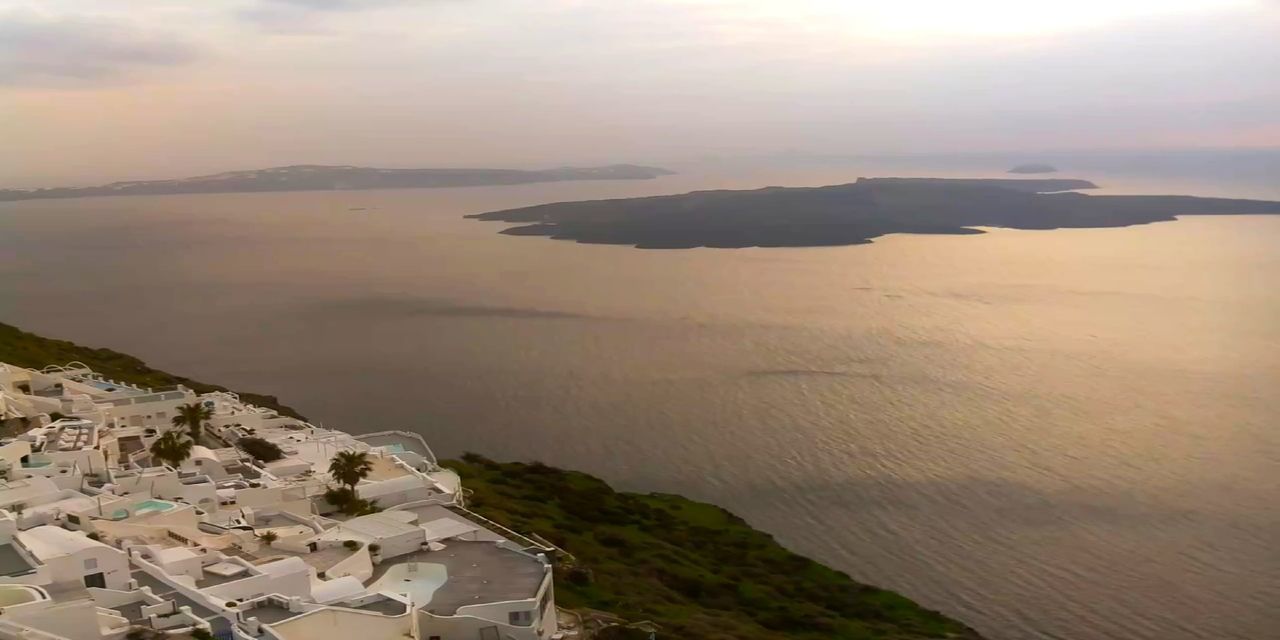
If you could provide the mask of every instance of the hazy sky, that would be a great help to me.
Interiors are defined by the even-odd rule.
[[[598,0],[0,0],[0,186],[33,186],[161,177],[293,163],[346,163],[391,166],[551,166],[569,163],[644,162],[793,151],[832,154],[1012,150],[1280,146],[1280,0]]]

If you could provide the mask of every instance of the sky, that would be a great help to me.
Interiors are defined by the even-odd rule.
[[[1280,0],[597,0],[0,0],[0,187],[78,185],[304,163],[410,167],[540,167],[625,162],[647,163],[778,154],[859,155],[1004,151],[1280,147]]]

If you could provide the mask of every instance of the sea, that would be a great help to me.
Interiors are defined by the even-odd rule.
[[[1127,228],[1026,231],[995,229],[973,236],[891,235],[859,247],[649,250],[500,235],[503,224],[463,219],[466,214],[548,202],[772,186],[816,186],[886,175],[1000,177],[1016,161],[1052,161],[1064,177],[1092,179],[1107,193],[1164,193],[1280,199],[1280,152],[1223,153],[1035,156],[707,158],[673,165],[679,174],[645,181],[572,182],[479,188],[122,197],[0,203],[0,320],[41,334],[131,353],[160,369],[280,398],[318,423],[355,432],[398,428],[422,433],[441,458],[473,451],[498,459],[544,462],[597,474],[621,489],[678,493],[726,507],[796,551],[963,620],[993,640],[1263,640],[1280,638],[1280,216],[1202,216]]]

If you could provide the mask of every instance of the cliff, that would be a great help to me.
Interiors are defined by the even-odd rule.
[[[473,510],[512,529],[540,534],[572,555],[556,568],[556,602],[564,608],[605,610],[633,621],[650,620],[660,627],[659,638],[734,640],[834,639],[865,640],[981,639],[976,631],[893,592],[862,584],[845,574],[794,553],[724,509],[673,495],[617,492],[598,478],[537,463],[499,463],[471,453],[459,460],[444,462],[462,476]],[[84,347],[67,341],[45,338],[0,322],[0,361],[30,367],[78,361],[113,379],[151,387],[179,383],[200,391],[224,388],[150,368],[139,359],[112,350]],[[298,416],[273,397],[240,392],[242,398]]]

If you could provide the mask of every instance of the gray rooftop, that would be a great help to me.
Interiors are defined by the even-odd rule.
[[[500,547],[491,542],[475,542],[450,540],[444,550],[420,552],[395,558],[393,562],[384,563],[375,569],[374,580],[380,578],[391,565],[409,562],[431,563],[444,565],[448,576],[445,584],[435,591],[430,602],[419,608],[440,615],[453,615],[461,606],[535,598],[545,576],[545,565],[538,558]]]
[[[355,607],[350,607],[359,610],[377,613],[388,616],[397,616],[402,615],[407,612],[407,607],[403,602],[388,598],[386,599],[378,600]],[[346,606],[340,603],[332,606],[337,606],[341,607]]]
[[[196,601],[178,592],[168,585],[141,571],[134,571],[130,576],[138,582],[139,587],[149,587],[153,594],[163,599],[176,601],[179,606],[190,606],[194,614],[203,618],[218,613],[205,604]]]
[[[25,560],[13,546],[11,543],[0,544],[0,576],[10,577],[23,575],[34,571],[34,567]]]
[[[262,602],[255,608],[244,611],[244,615],[247,619],[251,617],[256,618],[263,624],[275,624],[300,615],[305,612],[293,612],[282,606],[268,599]]]
[[[142,614],[142,608],[145,603],[141,601],[134,602],[110,607],[110,608],[120,613],[123,617],[136,624],[144,622],[145,618]]]

